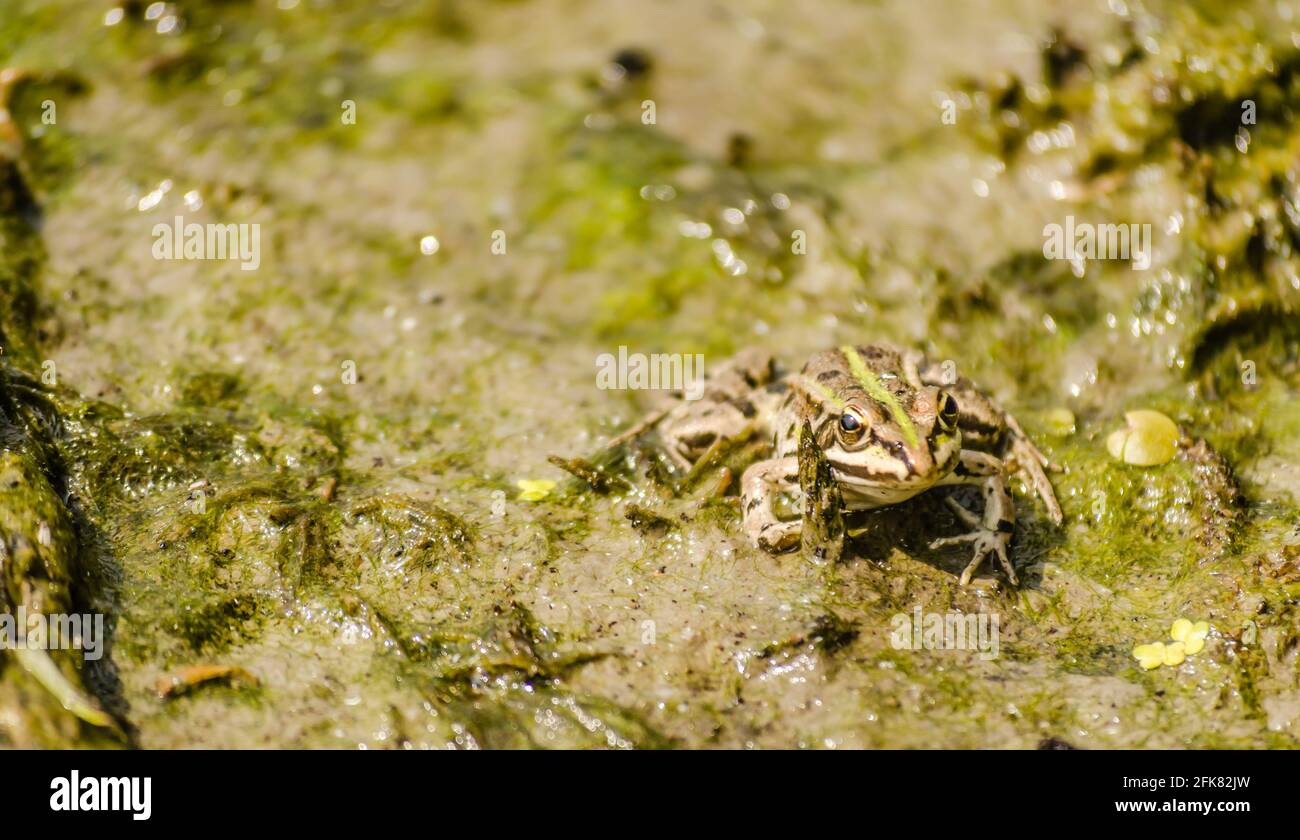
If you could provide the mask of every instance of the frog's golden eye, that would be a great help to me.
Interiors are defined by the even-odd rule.
[[[938,421],[941,428],[945,431],[950,432],[956,429],[959,417],[959,407],[955,399],[950,394],[942,393],[938,401]]]
[[[860,417],[850,409],[841,414],[837,427],[839,437],[846,444],[856,443],[862,436],[865,429],[865,425]]]

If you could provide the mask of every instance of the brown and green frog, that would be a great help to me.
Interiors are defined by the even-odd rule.
[[[756,349],[742,352],[709,376],[702,399],[683,402],[665,414],[657,426],[671,460],[686,469],[720,441],[756,433],[772,441],[771,456],[748,467],[741,480],[741,506],[746,533],[757,546],[775,554],[798,546],[803,521],[778,517],[774,502],[780,494],[798,495],[798,437],[806,421],[830,466],[847,512],[895,505],[934,488],[967,485],[979,487],[983,510],[978,516],[949,496],[945,501],[970,532],[933,541],[933,548],[969,541],[974,553],[959,579],[965,586],[988,558],[995,557],[1012,585],[1019,581],[1008,552],[1016,520],[1008,476],[1023,472],[1055,524],[1063,517],[1046,471],[1055,468],[1029,439],[1013,416],[949,366],[930,362],[920,353],[877,344],[842,347],[814,354],[799,372],[781,375],[771,354]]]

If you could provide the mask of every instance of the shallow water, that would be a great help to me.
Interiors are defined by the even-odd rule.
[[[19,133],[4,148],[42,210],[35,228],[8,202],[3,331],[14,399],[35,405],[15,371],[40,379],[62,427],[31,421],[6,446],[67,485],[69,514],[54,542],[72,558],[65,604],[110,616],[111,654],[88,668],[62,667],[118,719],[120,735],[67,715],[9,659],[0,659],[0,742],[49,745],[425,747],[430,746],[1033,747],[1052,737],[1078,747],[1295,746],[1300,717],[1295,600],[1300,578],[1300,443],[1296,163],[1300,10],[1295,4],[1077,3],[631,3],[213,3],[130,11],[110,26],[100,4],[21,1],[0,23],[2,64],[31,72],[8,103]],[[627,483],[600,494],[555,468],[547,456],[586,456],[662,402],[663,395],[596,388],[601,353],[702,353],[711,368],[742,346],[769,346],[791,367],[825,346],[876,339],[918,346],[995,392],[1064,472],[1053,478],[1067,521],[1057,528],[1018,483],[1017,590],[990,573],[958,589],[963,555],[925,547],[957,523],[930,497],[867,516],[838,564],[762,554],[745,541],[735,504],[709,496],[717,471],[675,494],[648,439],[604,464]],[[1151,265],[1045,260],[1043,226],[1077,221],[1151,224]],[[260,265],[153,258],[153,227],[175,219],[261,225]],[[1135,407],[1162,410],[1204,446],[1163,467],[1126,467],[1107,454],[1105,439]],[[998,652],[898,649],[890,632],[913,610],[997,619]],[[1131,654],[1183,616],[1212,625],[1206,648],[1180,665],[1143,670]],[[235,666],[250,675],[163,699],[157,680],[191,665]],[[37,527],[38,480],[0,506],[11,535]],[[651,69],[620,81],[610,58],[625,48],[643,49]],[[519,479],[559,482],[538,502],[520,498]],[[1242,141],[1242,99],[1259,108]],[[663,518],[629,521],[629,504]]]

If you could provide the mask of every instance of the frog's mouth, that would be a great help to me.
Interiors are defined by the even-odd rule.
[[[942,480],[954,469],[960,458],[961,446],[960,438],[956,436],[943,436],[935,440],[930,451],[921,458],[909,457],[908,451],[900,447],[887,452],[877,447],[874,458],[867,461],[831,460],[830,465],[839,483],[860,487],[890,487],[917,492],[927,489]]]
[[[906,491],[909,495],[926,490],[941,480],[951,469],[950,465],[946,471],[933,471],[926,473],[907,473],[902,470],[885,472],[873,471],[863,467],[832,465],[832,472],[838,484],[853,489],[887,490],[892,489]]]

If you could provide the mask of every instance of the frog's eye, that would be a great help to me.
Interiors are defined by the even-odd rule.
[[[864,429],[864,424],[859,416],[850,410],[846,410],[839,418],[838,427],[839,436],[843,442],[850,444],[858,441],[862,436]]]
[[[945,393],[940,396],[938,403],[938,419],[940,427],[945,431],[954,431],[957,425],[959,416],[959,408],[957,402],[950,394]]]

